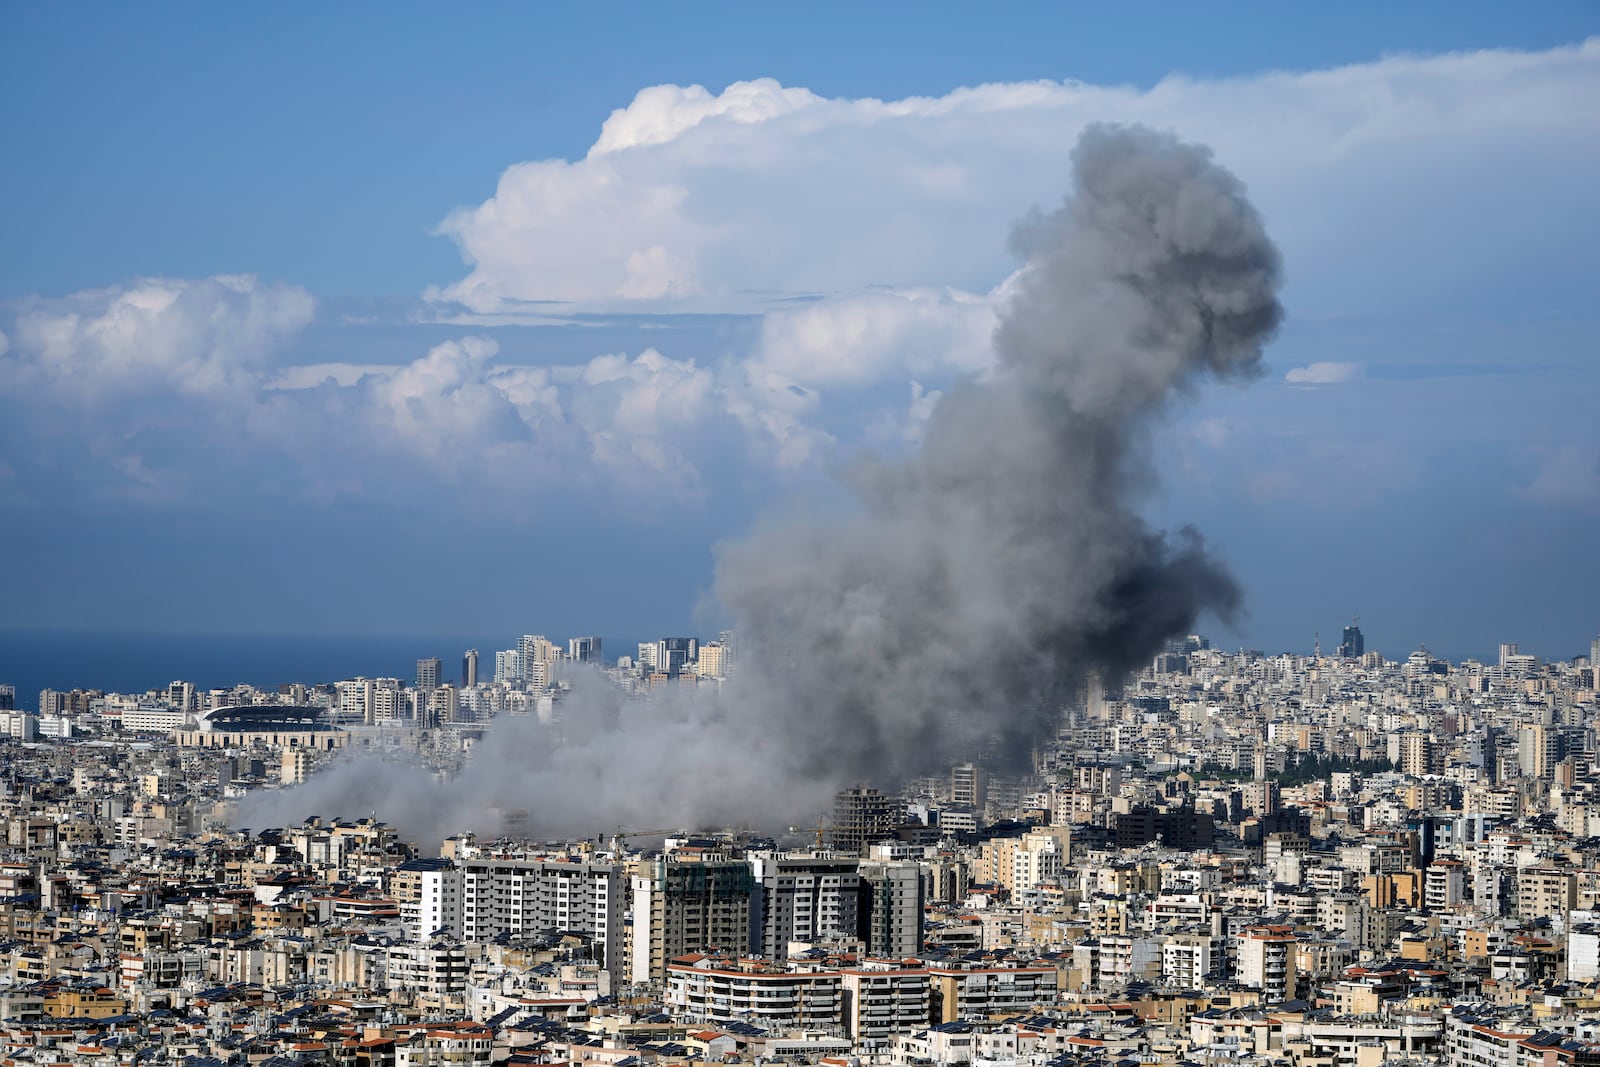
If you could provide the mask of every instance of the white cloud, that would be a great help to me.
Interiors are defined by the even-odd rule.
[[[589,154],[590,158],[631,148],[655,145],[671,141],[708,118],[718,117],[742,124],[756,124],[812,105],[821,99],[803,89],[784,89],[771,79],[736,83],[715,97],[701,86],[660,85],[639,91],[630,107],[615,110],[604,124],[599,137]]]
[[[1351,362],[1315,362],[1305,366],[1292,368],[1285,375],[1284,381],[1291,385],[1332,385],[1348,383],[1363,376],[1364,370],[1362,364]]]
[[[985,371],[992,362],[991,338],[995,325],[995,307],[992,299],[952,290],[869,291],[771,311],[764,316],[757,359],[764,370],[790,382],[807,387],[858,386],[915,375],[944,377]]]
[[[61,298],[29,298],[22,303],[13,325],[17,371],[29,387],[86,401],[154,390],[196,395],[253,387],[256,375],[285,340],[310,322],[316,305],[311,295],[299,288],[263,283],[251,275],[186,280],[146,279],[128,286],[84,291]]]
[[[913,380],[909,385],[909,402],[897,409],[890,409],[880,412],[865,429],[862,443],[871,450],[894,453],[918,446],[924,438],[927,425],[943,395],[943,391],[925,389],[920,382]]]
[[[1427,264],[1430,239],[1452,232],[1493,234],[1495,222],[1482,203],[1530,173],[1562,174],[1575,192],[1600,161],[1600,116],[1586,103],[1600,93],[1600,38],[1577,46],[1536,53],[1492,51],[1430,57],[1399,56],[1334,70],[1209,81],[1172,77],[1147,90],[1047,82],[988,85],[906,100],[830,99],[765,79],[734,84],[716,95],[699,86],[652,86],[610,116],[585,159],[519,163],[502,174],[494,198],[446,218],[439,230],[458,242],[472,269],[465,278],[428,294],[483,314],[534,310],[529,301],[562,301],[574,308],[762,309],[775,297],[803,294],[855,295],[872,288],[988,291],[1010,270],[1000,235],[1023,210],[1059,200],[1077,132],[1091,121],[1143,122],[1210,145],[1248,184],[1288,252],[1295,278],[1315,278],[1360,240],[1367,255],[1392,250]]]
[[[607,304],[694,294],[698,289],[698,252],[705,239],[702,226],[684,212],[687,188],[639,174],[629,159],[603,156],[591,161],[525,163],[504,172],[495,197],[475,209],[455,212],[441,224],[440,231],[456,237],[474,260],[486,267],[453,286],[428,293],[431,298],[456,301],[477,312],[538,310],[521,306],[527,301]]]
[[[399,368],[386,378],[372,380],[365,394],[375,402],[376,421],[387,429],[399,443],[430,458],[451,460],[470,456],[480,449],[522,436],[522,420],[505,394],[485,380],[485,372],[498,346],[486,338],[470,337],[437,345],[422,358]]]
[[[212,476],[239,482],[243,471],[299,472],[290,478],[324,500],[430,478],[464,493],[533,500],[555,484],[595,486],[598,494],[645,507],[706,493],[701,467],[708,458],[731,454],[750,464],[782,467],[805,463],[828,439],[805,424],[817,404],[736,361],[712,367],[647,348],[636,355],[607,354],[559,366],[528,366],[502,362],[496,341],[479,335],[448,341],[407,362],[283,365],[280,349],[310,319],[314,304],[305,292],[237,276],[194,280],[158,280],[22,303],[5,336],[16,338],[0,365],[0,400],[69,448],[84,448],[107,493],[150,501],[182,499]]]
[[[289,391],[278,390],[274,414],[289,412],[288,424],[303,424],[312,417],[343,425],[344,447],[367,455],[366,461],[381,466],[371,453],[399,453],[424,462],[460,485],[521,493],[593,481],[601,492],[645,506],[706,492],[700,465],[707,457],[732,443],[750,462],[776,462],[786,446],[784,418],[741,390],[738,370],[717,370],[646,349],[636,356],[605,354],[573,365],[529,366],[499,362],[497,343],[484,337],[467,337],[435,346],[423,357],[380,374],[364,373],[347,385],[316,367],[317,380],[302,403]]]
[[[1398,57],[1338,70],[1202,82],[1173,77],[1148,90],[1042,82],[988,85],[899,101],[829,99],[763,79],[712,91],[657,85],[611,115],[584,159],[523,162],[502,173],[493,197],[442,222],[471,265],[466,277],[428,292],[434,322],[570,322],[573,311],[674,312],[718,309],[761,314],[749,351],[682,352],[666,342],[539,367],[508,363],[490,340],[464,336],[404,362],[285,365],[284,344],[313,317],[306,292],[245,277],[141,281],[122,287],[21,302],[0,337],[1,387],[40,409],[83,413],[98,459],[130,485],[182,493],[181,462],[252,462],[246,451],[277,453],[330,496],[430,469],[469,490],[488,486],[531,497],[556,480],[595,484],[620,499],[700,495],[712,456],[777,471],[805,467],[841,445],[913,443],[949,382],[990,368],[995,315],[1015,264],[1004,245],[1008,225],[1027,209],[1061,199],[1078,130],[1091,121],[1141,121],[1207,144],[1246,181],[1287,255],[1292,316],[1321,300],[1330,320],[1360,290],[1403,304],[1415,285],[1447,282],[1451,270],[1517,271],[1504,256],[1462,254],[1515,229],[1508,256],[1580,247],[1587,187],[1600,180],[1599,41],[1543,53],[1486,52],[1428,58]],[[1245,447],[1234,423],[1219,417],[1194,427],[1195,463]],[[1361,363],[1316,362],[1287,371],[1289,385],[1334,385],[1361,377]],[[210,452],[143,446],[162,425],[201,440],[196,411],[212,422]],[[1562,195],[1510,197],[1526,175],[1560,175]],[[1550,498],[1562,491],[1541,479],[1529,492]]]

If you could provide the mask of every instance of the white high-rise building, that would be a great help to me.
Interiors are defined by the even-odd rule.
[[[401,721],[409,716],[406,698],[406,692],[399,679],[389,678],[373,679],[372,702],[372,716],[375,723]]]
[[[424,940],[441,931],[460,937],[463,873],[446,859],[422,858],[409,861],[396,869],[394,886],[407,936],[413,940]]]
[[[543,659],[523,660],[523,679],[527,685],[535,689],[541,689],[547,687],[551,681],[550,675],[551,663]]]
[[[1573,925],[1567,936],[1567,976],[1570,981],[1583,982],[1592,982],[1600,977],[1600,925],[1592,922],[1581,922]]]
[[[1171,935],[1162,945],[1162,975],[1168,982],[1181,988],[1198,990],[1205,988],[1212,965],[1212,938],[1208,935],[1189,933]]]
[[[342,724],[372,724],[374,717],[373,711],[375,683],[372,679],[358,678],[336,683],[337,705],[337,721]]]
[[[520,638],[518,650],[521,656],[521,663],[524,679],[531,682],[535,664],[543,664],[547,677],[549,668],[562,657],[562,652],[556,645],[543,635],[524,635]]]
[[[563,858],[494,859],[475,857],[462,861],[461,936],[468,941],[485,941],[497,934],[532,935],[554,930],[587,935],[603,966],[619,979],[626,973],[623,940],[629,900],[621,865],[609,863],[571,862]]]
[[[522,654],[516,649],[495,652],[494,682],[498,684],[514,684],[523,681]]]
[[[433,723],[446,724],[457,722],[459,718],[458,691],[454,686],[447,684],[432,691],[429,695],[429,710]]]
[[[39,734],[39,717],[31,713],[18,710],[0,710],[0,733],[22,742],[33,742]]]
[[[1012,857],[1011,887],[1013,893],[1025,893],[1036,889],[1042,884],[1059,880],[1065,867],[1066,855],[1061,834],[1035,833],[1024,835],[1021,848],[1014,850]]]

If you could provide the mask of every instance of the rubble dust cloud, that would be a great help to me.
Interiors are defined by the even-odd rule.
[[[1154,531],[1138,514],[1156,480],[1148,452],[1151,431],[1173,404],[1207,380],[1250,379],[1281,319],[1279,257],[1240,183],[1200,147],[1139,127],[1088,128],[1075,148],[1071,192],[1061,208],[1019,222],[1010,241],[1022,263],[1000,307],[992,372],[944,392],[914,453],[860,458],[844,473],[856,505],[847,515],[766,523],[719,547],[714,592],[734,620],[739,667],[719,692],[684,690],[644,701],[625,701],[597,676],[583,681],[559,704],[565,742],[555,748],[536,722],[498,722],[462,774],[447,782],[374,760],[345,760],[298,788],[251,798],[235,822],[257,826],[323,815],[378,814],[411,834],[436,834],[482,823],[486,806],[526,807],[535,831],[597,833],[615,826],[722,823],[778,825],[815,816],[839,786],[865,780],[884,785],[939,770],[981,748],[1001,760],[1024,761],[1034,740],[1052,734],[1063,704],[1092,671],[1113,679],[1146,660],[1209,609],[1226,617],[1238,607],[1241,592],[1195,531]]]

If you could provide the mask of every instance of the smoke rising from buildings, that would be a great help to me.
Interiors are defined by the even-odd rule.
[[[674,821],[795,821],[816,812],[838,786],[861,780],[882,784],[942,768],[980,748],[1016,762],[1056,726],[1062,705],[1093,671],[1112,679],[1144,661],[1208,609],[1226,616],[1238,607],[1240,590],[1192,529],[1169,535],[1150,528],[1137,513],[1155,479],[1148,452],[1151,431],[1171,405],[1207,379],[1248,379],[1279,322],[1279,257],[1239,182],[1201,148],[1146,129],[1102,126],[1087,129],[1075,150],[1071,195],[1059,210],[1026,217],[1011,236],[1022,265],[1001,303],[992,372],[949,389],[935,407],[919,449],[906,456],[861,458],[844,473],[857,507],[845,516],[769,522],[719,548],[715,593],[733,616],[739,644],[737,676],[716,695],[684,694],[631,706],[586,683],[561,705],[567,744],[555,751],[529,727],[497,726],[469,773],[449,785],[406,786],[391,769],[353,764],[275,799],[304,813],[357,814],[373,808],[407,830],[406,794],[432,829],[469,824],[471,808],[504,801],[529,810],[533,827],[572,833]]]
[[[353,818],[375,813],[411,840],[434,843],[464,829],[492,836],[524,817],[532,833],[565,836],[607,835],[616,830],[708,825],[776,826],[817,809],[832,796],[823,783],[795,783],[789,796],[779,792],[790,783],[775,782],[770,752],[761,743],[758,726],[736,703],[715,694],[675,690],[645,701],[630,698],[598,671],[582,668],[570,671],[571,690],[560,703],[560,726],[548,726],[531,717],[501,717],[472,752],[464,772],[444,779],[380,754],[356,753],[290,789],[251,793],[232,821],[235,826],[260,828],[299,823],[310,815]]]
[[[904,459],[862,461],[849,475],[861,509],[847,521],[773,526],[725,548],[718,574],[718,593],[735,614],[741,638],[762,653],[749,666],[776,719],[810,744],[794,748],[795,770],[893,778],[947,761],[996,736],[1000,755],[1026,755],[1028,743],[1051,729],[1067,694],[1093,670],[1114,678],[1190,627],[1204,608],[1227,614],[1238,604],[1238,589],[1191,530],[1169,538],[1148,528],[1135,511],[1152,479],[1145,448],[1152,425],[1174,399],[1208,376],[1236,379],[1257,373],[1263,346],[1280,321],[1278,256],[1236,179],[1213,163],[1207,151],[1143,129],[1096,127],[1085,132],[1075,152],[1074,192],[1062,209],[1023,220],[1011,241],[1025,262],[1001,311],[993,376],[953,388],[938,403],[919,451]]]

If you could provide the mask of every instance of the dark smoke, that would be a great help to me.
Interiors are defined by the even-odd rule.
[[[715,592],[737,621],[739,675],[718,697],[679,696],[629,710],[592,697],[568,701],[562,712],[576,741],[561,749],[506,731],[469,775],[449,787],[394,780],[367,767],[361,802],[385,811],[384,790],[433,818],[432,830],[480,824],[482,806],[509,798],[531,809],[533,826],[553,832],[598,832],[622,823],[722,820],[783,822],[811,817],[839,785],[864,780],[888,786],[909,775],[937,771],[981,748],[1016,758],[1053,729],[1063,704],[1092,671],[1113,679],[1141,663],[1208,609],[1227,617],[1240,603],[1237,586],[1192,529],[1169,535],[1150,529],[1136,511],[1155,481],[1147,453],[1151,431],[1170,405],[1206,379],[1249,379],[1279,322],[1279,257],[1238,181],[1200,148],[1145,129],[1101,126],[1085,131],[1074,153],[1073,192],[1060,210],[1027,218],[1011,237],[1023,264],[1002,306],[992,375],[952,388],[937,404],[920,449],[906,458],[862,458],[846,475],[859,507],[845,519],[767,524],[720,549]],[[329,815],[350,799],[337,774],[284,798]]]
[[[920,451],[901,461],[863,461],[849,475],[861,510],[846,522],[770,526],[722,550],[717,588],[754,657],[744,656],[742,682],[788,735],[791,770],[881,781],[937,768],[993,738],[1013,757],[1053,725],[1066,696],[1093,670],[1113,679],[1149,657],[1207,608],[1227,617],[1239,603],[1238,587],[1191,529],[1170,538],[1148,528],[1135,511],[1153,480],[1146,453],[1150,430],[1172,401],[1206,378],[1252,377],[1280,320],[1278,255],[1236,178],[1212,162],[1209,151],[1144,129],[1098,126],[1085,131],[1074,154],[1073,194],[1062,208],[1019,224],[1011,243],[1026,259],[994,335],[999,365],[991,378],[952,389],[937,406]]]

